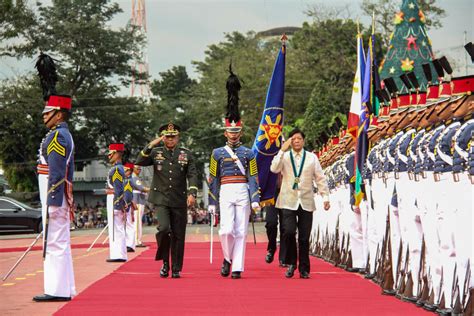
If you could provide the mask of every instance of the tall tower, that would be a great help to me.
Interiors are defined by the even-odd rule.
[[[131,90],[131,97],[140,96],[147,99],[151,97],[150,85],[148,80],[144,81],[143,80],[139,80],[140,74],[144,74],[148,75],[149,70],[148,65],[147,47],[142,47],[140,56],[141,54],[139,61],[133,63],[133,68]],[[145,0],[132,0],[132,25],[137,26],[142,35],[147,39],[146,13],[145,4]]]

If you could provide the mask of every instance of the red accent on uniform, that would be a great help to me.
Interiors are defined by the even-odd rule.
[[[448,97],[452,95],[451,84],[450,82],[443,82],[440,86],[441,88],[439,94],[440,97]]]
[[[427,95],[427,100],[429,101],[433,101],[437,99],[439,95],[439,86],[437,85],[430,85],[428,86]]]
[[[467,76],[455,78],[452,79],[453,85],[454,85],[452,93],[455,95],[466,94],[471,94],[474,90],[474,75],[469,75],[471,76]]]
[[[241,121],[240,119],[238,122],[234,122],[228,121],[230,120],[226,118],[225,121],[225,127],[240,127],[242,126]]]
[[[61,96],[53,95],[51,96],[50,96],[48,101],[47,106],[52,107],[57,107],[61,109],[65,109],[70,111],[72,106],[72,98],[68,96]]]
[[[124,168],[126,169],[133,170],[134,166],[134,164],[128,162],[124,164]]]
[[[124,151],[125,149],[124,143],[113,143],[109,145],[109,151]]]

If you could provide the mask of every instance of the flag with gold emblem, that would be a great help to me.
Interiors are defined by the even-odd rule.
[[[261,197],[260,201],[262,206],[275,203],[275,197],[278,175],[271,172],[270,167],[273,157],[277,154],[280,149],[282,144],[283,110],[285,79],[285,63],[286,47],[285,43],[287,38],[284,34],[281,41],[283,42],[274,66],[273,72],[267,92],[266,100],[262,116],[253,146],[252,148],[255,154],[258,168],[258,177],[261,193]]]

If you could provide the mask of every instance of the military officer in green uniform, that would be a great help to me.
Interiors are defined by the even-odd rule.
[[[183,263],[185,235],[187,220],[187,206],[194,205],[197,192],[197,170],[191,152],[187,149],[178,146],[180,129],[177,125],[170,123],[159,127],[160,136],[148,144],[139,154],[135,164],[143,166],[154,166],[154,174],[149,193],[148,201],[154,205],[157,213],[158,226],[156,236],[158,248],[155,260],[163,260],[163,265],[160,271],[160,277],[168,277],[170,267],[169,260],[171,247],[172,271],[172,278],[179,278]],[[164,146],[154,147],[163,141]]]

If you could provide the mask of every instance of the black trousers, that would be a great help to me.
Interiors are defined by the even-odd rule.
[[[157,227],[156,239],[158,248],[155,258],[157,260],[169,261],[170,251],[171,250],[172,271],[182,271],[184,253],[185,237],[187,218],[187,207],[181,208],[169,207],[160,205],[156,206],[158,226]]]
[[[286,248],[286,255],[283,263],[294,265],[298,263],[298,270],[301,272],[310,272],[309,249],[309,239],[312,227],[313,212],[304,211],[300,205],[297,211],[285,209],[282,210],[283,224],[283,243]],[[296,242],[296,230],[298,227],[298,246]]]
[[[278,227],[280,230],[280,237],[283,238],[283,229],[282,212],[279,208],[278,210],[274,205],[264,206],[266,213],[265,218],[266,224],[265,226],[268,240],[267,251],[271,251],[271,252],[275,253],[277,248],[277,239]],[[285,248],[282,242],[280,244],[279,261],[284,261],[285,255]]]

